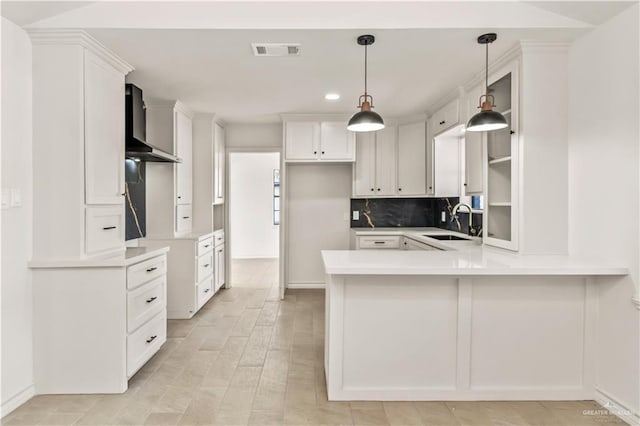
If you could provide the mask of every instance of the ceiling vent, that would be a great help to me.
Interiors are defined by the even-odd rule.
[[[252,49],[255,56],[300,56],[300,43],[251,43]]]

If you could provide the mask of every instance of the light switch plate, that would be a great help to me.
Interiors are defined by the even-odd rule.
[[[10,189],[6,188],[2,188],[1,193],[1,210],[5,210],[10,208],[11,196]]]
[[[447,212],[443,211],[441,213],[441,222],[446,222],[446,213]]]
[[[11,207],[22,207],[21,191],[19,188],[12,188],[11,191]]]
[[[352,211],[352,220],[357,221],[355,220],[359,220],[359,211],[355,210],[356,211]]]

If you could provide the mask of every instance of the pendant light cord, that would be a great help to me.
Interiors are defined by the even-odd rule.
[[[365,62],[364,75],[365,89],[364,93],[365,97],[365,101],[366,101],[367,93],[367,49],[368,45],[365,44]]]
[[[486,90],[485,92],[487,96],[489,94],[488,87],[488,47],[489,43],[486,43],[486,48],[485,67],[485,83]]]

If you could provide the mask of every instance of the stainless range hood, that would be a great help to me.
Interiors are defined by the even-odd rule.
[[[146,142],[146,109],[144,103],[141,89],[132,84],[125,84],[125,123],[126,157],[132,159],[137,159],[141,161],[150,162],[179,163],[183,161],[176,156]]]

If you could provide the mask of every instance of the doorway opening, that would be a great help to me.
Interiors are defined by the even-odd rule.
[[[229,152],[229,205],[230,283],[232,287],[259,288],[267,288],[277,293],[279,283],[280,221],[280,152]]]

